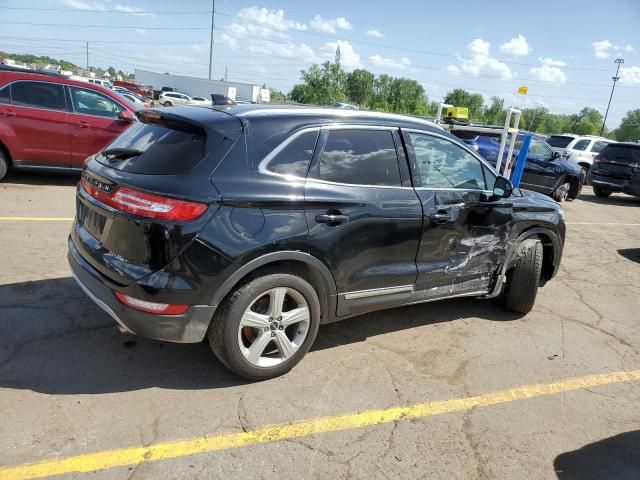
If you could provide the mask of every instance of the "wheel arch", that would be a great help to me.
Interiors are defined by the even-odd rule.
[[[13,159],[11,154],[7,146],[0,140],[0,152],[1,152],[5,155],[8,162],[8,166],[12,166],[13,162]]]
[[[276,272],[283,273],[293,273],[303,278],[311,284],[317,292],[321,307],[321,323],[329,323],[335,319],[337,292],[335,280],[327,266],[317,258],[307,253],[296,251],[281,251],[266,254],[254,259],[243,265],[224,281],[216,291],[210,304],[217,307],[240,285],[263,274]]]

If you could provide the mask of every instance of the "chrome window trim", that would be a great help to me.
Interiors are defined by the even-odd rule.
[[[355,291],[344,293],[342,294],[345,300],[351,300],[355,299],[386,295],[409,292],[413,291],[414,287],[413,285],[403,285],[405,286],[388,287]]]
[[[470,154],[489,170],[495,176],[494,181],[501,176],[487,161],[461,141],[462,145],[456,143],[446,136],[441,134],[417,129],[403,128],[403,132],[415,133],[437,137],[447,141],[461,148]],[[493,190],[483,189],[453,188],[440,188],[418,187],[414,187],[417,191],[418,189],[425,190],[438,190],[461,191],[468,191],[493,192]],[[485,177],[485,186],[487,186],[487,180]],[[409,173],[413,175],[414,171]]]
[[[65,109],[56,109],[40,107],[28,105],[21,105],[10,103],[0,103],[0,105],[8,105],[14,107],[25,108],[29,108],[46,111],[57,112],[71,113],[66,104],[66,96],[65,99]],[[40,83],[51,85],[56,85],[62,88],[64,94],[64,88],[68,84],[62,84],[54,82],[49,82],[41,80],[21,79],[16,79],[2,86],[3,90],[4,88],[14,84],[23,82]],[[10,102],[12,102],[12,95],[10,92]]]
[[[294,175],[277,173],[272,171],[267,168],[269,162],[287,147],[290,143],[303,134],[315,131],[319,132],[321,127],[306,127],[295,132],[284,140],[262,159],[258,165],[258,169],[259,173],[292,179],[298,179],[304,181],[306,177],[301,177]]]

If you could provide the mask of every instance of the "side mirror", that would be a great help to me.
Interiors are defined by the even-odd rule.
[[[504,177],[500,176],[496,178],[496,180],[493,189],[493,196],[497,198],[508,198],[512,195],[513,191],[513,186],[509,180]]]
[[[554,151],[551,157],[551,161],[552,160],[556,159],[560,157],[560,153],[556,151]]]
[[[124,109],[125,110],[121,110],[119,115],[119,119],[126,122],[131,122],[135,121],[136,118],[134,114],[128,110]]]

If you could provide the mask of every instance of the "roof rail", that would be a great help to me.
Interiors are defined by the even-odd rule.
[[[0,64],[0,71],[8,71],[24,73],[37,74],[45,75],[55,77],[68,78],[67,76],[54,71],[39,69],[34,70],[26,68],[18,67],[2,64]]]

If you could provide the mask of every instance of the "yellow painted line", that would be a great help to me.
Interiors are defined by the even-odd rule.
[[[589,225],[610,226],[640,226],[640,223],[627,223],[605,222],[567,222],[566,224],[570,226],[577,225]]]
[[[143,462],[163,460],[277,441],[329,432],[355,429],[405,420],[421,418],[455,412],[465,411],[477,407],[486,407],[514,401],[540,397],[610,384],[640,380],[640,370],[635,370],[571,378],[552,383],[527,385],[477,396],[381,409],[306,420],[293,423],[260,427],[250,431],[171,441],[145,446],[128,447],[21,465],[0,467],[0,480],[31,479],[71,473],[84,473],[139,464]]]
[[[63,221],[66,222],[75,220],[73,217],[32,217],[10,216],[0,216],[0,221],[35,221],[33,222],[42,221],[48,222],[53,221]]]

